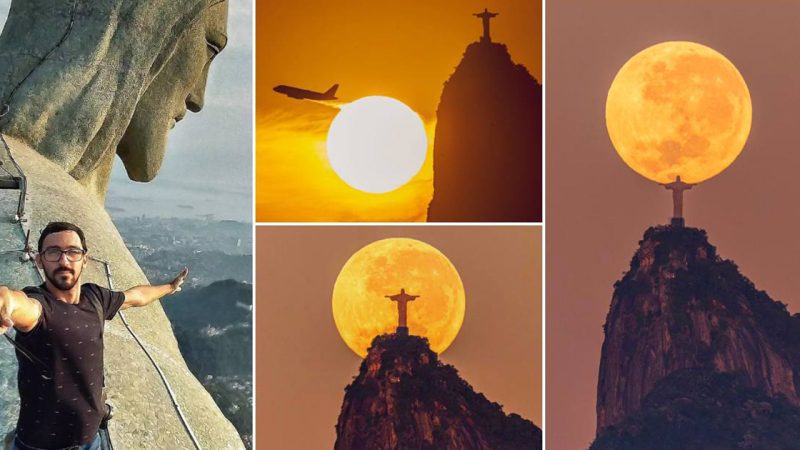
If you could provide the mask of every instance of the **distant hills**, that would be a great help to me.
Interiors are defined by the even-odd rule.
[[[190,369],[209,392],[225,414],[241,434],[246,445],[250,449],[252,438],[252,354],[253,349],[252,332],[252,285],[224,279],[202,288],[189,288],[162,300],[162,305],[171,322],[182,354]]]
[[[252,294],[252,228],[250,223],[221,220],[137,216],[114,219],[127,245],[151,282],[165,282],[170,280],[184,267],[190,267],[189,279],[180,293],[161,299],[161,304],[170,320],[183,357],[192,373],[198,378],[228,419],[235,425],[247,449],[252,447]]]

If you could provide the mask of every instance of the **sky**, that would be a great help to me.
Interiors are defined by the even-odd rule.
[[[541,81],[541,2],[525,0],[492,1],[456,0],[402,2],[355,0],[340,2],[314,0],[306,2],[262,1],[257,4],[256,13],[259,26],[257,36],[256,99],[257,103],[256,216],[258,221],[423,221],[432,192],[432,147],[436,111],[443,84],[453,72],[468,44],[478,40],[482,33],[481,19],[471,16],[487,7],[500,15],[492,19],[492,40],[507,44],[513,60],[527,67],[533,76]],[[386,95],[402,101],[419,114],[426,125],[429,145],[427,160],[418,174],[405,186],[386,194],[367,194],[349,187],[335,175],[327,161],[325,143],[328,127],[338,110],[335,106],[292,99],[272,91],[273,87],[283,84],[323,92],[336,83],[340,84],[337,94],[343,104],[368,95]]]
[[[271,226],[256,228],[256,275],[260,286],[256,293],[256,397],[257,443],[262,447],[292,450],[332,448],[335,440],[335,427],[344,396],[344,389],[357,374],[361,360],[346,345],[339,335],[334,322],[331,304],[334,283],[342,267],[351,255],[369,243],[389,237],[410,237],[430,244],[447,256],[460,274],[466,293],[466,312],[462,329],[449,349],[441,355],[442,362],[455,366],[463,378],[489,399],[503,405],[506,413],[515,412],[541,426],[541,229],[533,226],[428,226],[358,226],[296,227]]]
[[[213,214],[216,218],[250,222],[252,218],[252,44],[253,37],[252,16],[253,0],[229,0],[228,46],[212,63],[206,90],[205,105],[200,113],[188,113],[186,119],[177,125],[169,135],[165,159],[159,175],[148,184],[130,181],[119,158],[115,162],[105,204],[112,217],[135,216],[145,214],[149,216],[194,218]],[[10,0],[0,0],[0,27],[6,22]],[[209,188],[209,180],[214,180],[214,188]]]
[[[800,312],[800,280],[796,272],[800,243],[797,234],[800,212],[795,203],[800,194],[797,173],[800,162],[796,136],[800,115],[800,34],[797,30],[800,4],[788,1],[771,2],[769,8],[749,1],[642,1],[571,2],[562,0],[547,2],[547,114],[546,118],[547,198],[547,449],[567,450],[586,449],[594,437],[596,390],[603,325],[610,304],[613,284],[625,272],[646,228],[668,222],[672,209],[670,192],[631,171],[615,153],[606,131],[604,111],[607,91],[618,69],[635,53],[661,41],[688,40],[707,45],[725,55],[738,68],[749,87],[753,105],[753,121],[750,137],[741,155],[726,171],[684,194],[684,209],[687,225],[705,229],[722,257],[734,260],[742,273],[773,298],[788,304],[791,313]]]

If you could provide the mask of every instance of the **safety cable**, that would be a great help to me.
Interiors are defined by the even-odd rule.
[[[7,155],[14,166],[18,173],[19,189],[20,193],[18,201],[17,210],[15,217],[15,221],[23,224],[23,234],[27,235],[29,232],[29,228],[24,224],[28,222],[25,218],[25,206],[27,191],[27,178],[22,169],[14,157],[4,135],[0,131],[0,142],[2,143]]]
[[[202,450],[197,438],[177,400],[176,395],[163,371],[152,355],[130,325],[122,311],[118,312],[125,327],[153,365],[166,389],[171,402],[177,413],[182,425],[189,436],[196,450]],[[28,222],[24,217],[25,193],[21,192],[18,213],[15,221],[20,225],[25,241],[25,248],[21,250],[10,250],[0,252],[0,254],[11,253],[21,253],[20,262],[32,262],[34,253],[29,240],[30,234]],[[90,259],[103,265],[109,288],[113,290],[113,284],[109,262],[89,256]],[[6,142],[2,133],[0,133],[0,139],[9,157],[14,163],[22,180],[26,179],[24,173],[14,159],[10,148]],[[21,353],[34,363],[46,367],[42,362],[23,347]],[[41,282],[45,281],[38,267],[35,272]],[[8,340],[19,350],[20,346],[9,337],[5,335]],[[49,371],[41,375],[46,378]],[[21,183],[22,188],[27,183]]]
[[[15,221],[20,224],[23,233],[26,237],[26,248],[22,251],[21,262],[32,261],[33,253],[28,241],[30,230],[25,215],[25,205],[27,189],[27,180],[21,168],[14,158],[10,148],[1,132],[0,139],[10,159],[19,173],[20,193]],[[123,313],[119,311],[120,318],[128,331],[151,362],[158,373],[169,395],[171,401],[194,445],[197,450],[202,450],[200,445],[182,410],[178,404],[176,396],[163,371],[131,327]],[[9,113],[11,100],[17,91],[39,66],[59,48],[67,39],[73,28],[78,0],[73,0],[70,11],[70,21],[65,31],[59,40],[30,70],[12,89],[4,100],[0,109],[0,119]],[[104,265],[109,288],[113,290],[113,285],[109,263],[95,258],[90,258]],[[213,0],[205,4],[207,8],[226,2],[227,0]],[[35,271],[42,282],[44,281],[42,276],[38,269]],[[189,22],[192,23],[199,18],[198,14]],[[3,125],[0,123],[0,132]]]
[[[123,312],[119,311],[118,313],[124,325],[134,339],[149,359],[156,370],[169,395],[171,401],[184,427],[191,439],[194,445],[197,450],[202,450],[202,449],[177,400],[177,397],[170,384],[166,376],[159,365],[144,344],[133,330],[127,320]],[[109,289],[114,290],[110,266],[108,262],[91,257],[92,260],[101,263],[104,267]]]

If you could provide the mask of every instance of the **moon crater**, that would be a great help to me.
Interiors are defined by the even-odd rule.
[[[377,335],[395,332],[398,324],[398,305],[384,296],[397,294],[403,287],[408,294],[421,296],[408,304],[408,326],[410,334],[428,338],[432,350],[438,353],[445,351],[451,344],[460,330],[465,315],[465,293],[463,284],[456,269],[446,256],[429,244],[409,238],[390,238],[371,243],[354,253],[343,266],[336,280],[333,291],[332,308],[336,327],[348,347],[361,357],[366,356],[368,347]]]
[[[741,152],[749,134],[752,118],[752,106],[748,88],[740,73],[728,59],[711,48],[691,42],[664,42],[641,51],[624,64],[617,74],[609,90],[606,105],[606,123],[609,135],[618,154],[632,169],[649,179],[661,183],[673,182],[677,176],[690,183],[699,183],[716,175],[729,166]]]

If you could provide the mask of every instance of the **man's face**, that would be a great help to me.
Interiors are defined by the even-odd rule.
[[[72,289],[79,280],[86,261],[85,255],[81,255],[80,261],[70,261],[69,255],[62,252],[72,250],[72,254],[77,254],[76,250],[83,250],[80,238],[76,232],[72,231],[63,231],[50,234],[44,239],[41,252],[36,257],[36,261],[38,266],[43,269],[46,279],[60,290],[65,291]],[[60,253],[57,260],[53,261],[47,259],[55,259],[54,257],[48,258],[47,254],[55,255],[56,251]]]
[[[167,132],[186,115],[187,109],[198,113],[203,107],[205,89],[209,67],[212,60],[227,44],[227,23],[228,1],[209,7],[180,37],[174,52],[163,68],[153,80],[138,103],[130,123],[117,149],[130,178],[136,181],[151,181],[159,171],[165,153]]]

